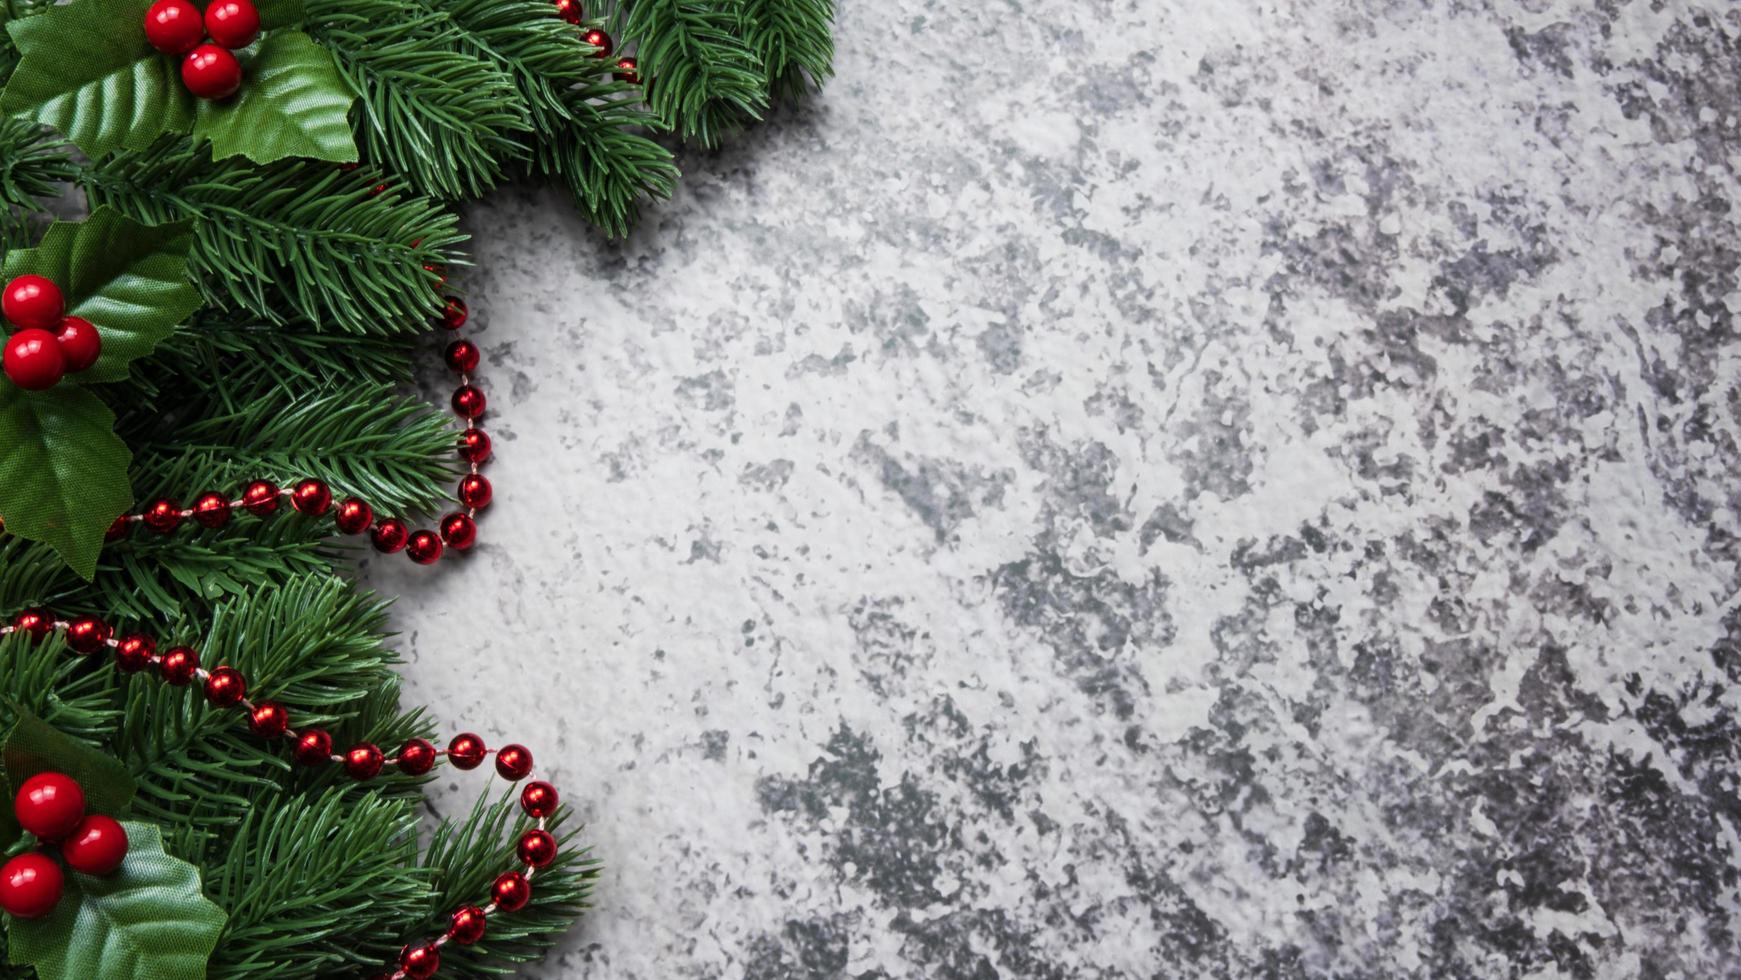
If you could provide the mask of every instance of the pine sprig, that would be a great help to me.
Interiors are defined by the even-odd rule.
[[[667,127],[710,148],[745,121],[759,119],[768,104],[767,74],[757,53],[745,43],[746,18],[737,0],[628,0],[618,9],[623,37],[635,39],[640,72],[648,81],[645,94],[653,111]]]
[[[457,261],[452,248],[463,240],[454,215],[433,201],[406,194],[366,167],[352,173],[332,164],[296,160],[258,168],[234,161],[217,163],[182,140],[172,138],[142,153],[120,153],[83,171],[80,181],[93,207],[107,203],[140,220],[156,223],[196,218],[196,243],[191,263],[201,274],[201,286],[210,302],[246,309],[270,323],[281,324],[299,317],[319,328],[374,336],[423,332],[441,305],[438,267]]]
[[[561,180],[587,218],[611,235],[626,235],[644,201],[669,197],[678,174],[671,153],[641,132],[658,122],[630,93],[631,87],[614,79],[610,62],[594,57],[574,27],[556,17],[548,0],[439,0],[440,7],[456,30],[455,42],[459,50],[492,63],[512,80],[528,110],[535,131],[525,139],[524,153],[534,172]]]
[[[309,4],[309,23],[312,36],[334,53],[341,73],[359,98],[354,129],[364,156],[404,177],[421,193],[444,198],[476,197],[500,181],[507,166],[525,153],[516,136],[533,130],[526,107],[517,99],[513,82],[492,63],[457,51],[452,29],[441,15],[429,13],[427,6],[403,0],[315,0]]]
[[[833,50],[831,26],[834,15],[834,0],[739,0],[743,11],[745,40],[762,62],[770,94],[776,99],[796,99],[820,88],[832,74]]]
[[[0,121],[0,232],[7,246],[26,245],[29,219],[43,210],[44,202],[57,196],[65,184],[75,177],[77,169],[63,143],[46,130],[28,121],[10,118]]]

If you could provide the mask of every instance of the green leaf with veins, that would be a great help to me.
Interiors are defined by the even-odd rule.
[[[107,527],[134,502],[127,472],[132,454],[111,429],[116,418],[106,405],[86,388],[64,383],[46,391],[29,392],[5,382],[0,385],[0,486],[0,516],[8,533],[51,545],[80,576],[91,580]]]
[[[207,975],[207,965],[228,916],[204,895],[198,868],[165,852],[159,828],[152,824],[124,820],[129,846],[123,865],[110,875],[94,876],[69,871],[62,899],[48,915],[33,920],[11,919],[8,937],[9,963],[33,966],[41,980],[85,980],[126,977],[136,980],[199,980]]]
[[[243,58],[244,80],[241,90],[229,100],[200,103],[193,132],[196,139],[210,139],[216,160],[239,155],[261,164],[289,157],[304,157],[337,162],[351,162],[359,159],[347,113],[355,97],[338,72],[330,53],[299,31],[280,31],[267,34]]]
[[[116,381],[126,377],[129,363],[150,353],[201,305],[201,297],[187,276],[187,258],[193,243],[190,221],[155,226],[139,223],[110,208],[101,208],[83,222],[56,222],[36,248],[13,250],[6,255],[0,274],[7,279],[27,272],[42,275],[59,285],[66,300],[66,312],[90,320],[102,339],[102,355],[90,369],[68,379],[83,383]]]

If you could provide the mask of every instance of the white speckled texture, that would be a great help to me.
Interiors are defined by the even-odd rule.
[[[625,244],[601,242],[552,193],[508,191],[470,210],[479,267],[467,280],[487,361],[498,495],[476,554],[443,570],[369,569],[406,631],[408,703],[532,746],[582,812],[606,870],[595,912],[534,976],[596,980],[1215,977],[1734,978],[1741,911],[1741,686],[1741,376],[1740,313],[1741,16],[1733,5],[1607,0],[984,4],[899,1],[842,11],[838,78],[823,97],[714,154],[688,153],[681,192]],[[481,784],[462,778],[436,795],[443,810],[469,802]]]

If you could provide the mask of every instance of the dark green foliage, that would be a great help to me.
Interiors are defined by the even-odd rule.
[[[760,57],[745,43],[745,11],[737,0],[630,0],[619,9],[622,36],[637,42],[636,56],[645,79],[648,103],[664,125],[707,146],[715,146],[724,135],[747,120],[759,119],[768,102],[767,79]]]
[[[830,27],[834,14],[833,0],[741,0],[745,25],[745,38],[764,66],[766,82],[772,96],[777,99],[796,99],[820,87],[832,73],[833,47]]]
[[[615,236],[627,233],[644,201],[670,195],[677,174],[670,151],[648,135],[663,127],[711,145],[779,98],[797,96],[829,75],[831,0],[636,0],[613,19],[620,49],[639,57],[645,88],[621,83],[547,0],[309,0],[305,30],[329,51],[358,100],[350,120],[364,164],[218,162],[185,137],[79,164],[34,126],[0,121],[0,224],[10,245],[26,245],[27,223],[70,182],[100,203],[150,223],[194,219],[193,265],[205,306],[116,382],[91,387],[116,414],[115,430],[135,455],[129,474],[135,496],[189,499],[208,488],[234,495],[245,479],[318,477],[390,514],[437,514],[458,476],[452,420],[411,392],[414,370],[440,344],[426,333],[442,302],[441,275],[463,261],[451,203],[524,175],[559,179],[588,219]],[[210,708],[196,691],[114,671],[105,657],[77,658],[57,638],[41,643],[0,637],[0,695],[123,761],[139,784],[131,816],[162,826],[169,852],[200,866],[206,892],[230,917],[208,975],[223,980],[371,975],[406,942],[438,933],[455,906],[487,901],[489,881],[507,867],[524,820],[512,791],[497,796],[486,773],[475,774],[476,806],[439,826],[420,856],[423,779],[390,773],[360,785],[333,767],[294,768],[286,746],[255,739],[234,712]],[[36,603],[196,647],[207,665],[233,664],[248,676],[251,697],[286,703],[299,726],[326,726],[341,748],[366,739],[390,750],[412,736],[437,737],[437,726],[419,711],[402,711],[384,604],[341,574],[358,546],[334,535],[331,519],[236,513],[225,527],[153,534],[138,528],[101,551],[93,580],[78,578],[50,548],[0,534],[0,617]],[[556,865],[538,873],[531,906],[492,918],[485,943],[444,949],[443,977],[499,977],[544,954],[584,909],[599,870],[565,810],[552,824],[562,844]],[[50,0],[0,0],[0,21],[46,7]],[[0,33],[0,76],[16,61]],[[28,968],[0,966],[0,978],[33,976]],[[468,721],[442,718],[442,737]]]
[[[379,335],[423,332],[441,305],[438,268],[458,259],[454,247],[463,240],[453,214],[430,200],[405,194],[368,166],[354,171],[324,162],[292,161],[260,167],[232,161],[217,163],[182,139],[169,139],[142,153],[123,152],[83,171],[80,179],[93,207],[109,204],[140,220],[159,222],[195,218],[196,245],[192,259],[209,302],[242,308],[275,325],[301,318],[323,330]]]

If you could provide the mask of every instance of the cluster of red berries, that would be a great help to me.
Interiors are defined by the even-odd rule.
[[[27,390],[44,390],[57,384],[67,372],[83,372],[95,363],[101,352],[101,339],[94,325],[81,317],[64,315],[64,298],[55,283],[39,275],[21,275],[7,283],[0,297],[0,309],[7,320],[20,329],[7,339],[3,356],[3,372],[16,385]]]
[[[606,32],[598,28],[584,30],[583,41],[597,50],[595,56],[601,58],[608,58],[614,49],[614,42]],[[556,14],[569,24],[578,25],[584,20],[584,13],[579,0],[554,0]],[[618,80],[632,84],[639,84],[638,63],[634,57],[623,57],[617,60],[614,75]]]
[[[15,815],[20,825],[46,846],[56,845],[67,865],[83,874],[106,875],[119,868],[130,846],[124,827],[111,817],[86,813],[84,793],[76,780],[59,772],[42,772],[25,781],[14,800]],[[33,850],[14,857],[0,867],[0,909],[19,919],[32,919],[49,913],[59,901],[64,891],[64,876],[58,863],[42,850]]]
[[[195,96],[212,100],[227,99],[241,87],[242,67],[232,51],[252,44],[260,32],[260,15],[253,0],[213,0],[203,14],[188,0],[158,0],[147,10],[144,27],[150,45],[164,54],[182,58],[180,73],[185,86]]]

